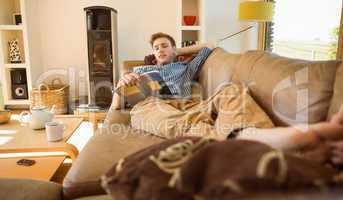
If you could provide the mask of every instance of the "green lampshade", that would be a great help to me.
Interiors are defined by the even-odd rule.
[[[246,1],[248,2],[244,2],[240,3],[239,10],[239,20],[248,21],[256,21],[261,22],[272,21],[274,12],[274,3],[270,2],[256,1]]]

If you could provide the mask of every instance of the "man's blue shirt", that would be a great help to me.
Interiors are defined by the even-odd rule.
[[[169,88],[171,92],[174,97],[191,97],[191,86],[194,79],[198,71],[209,55],[212,50],[206,47],[200,50],[194,59],[189,62],[178,62],[162,65],[154,65],[140,66],[133,68],[133,72],[140,74],[151,71],[159,71],[161,76],[164,80]]]

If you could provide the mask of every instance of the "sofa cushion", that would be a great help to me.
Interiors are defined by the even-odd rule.
[[[154,54],[150,54],[144,57],[144,65],[156,65],[157,63],[157,62],[155,58]],[[196,55],[195,53],[195,55],[191,54],[187,54],[185,55],[178,55],[176,58],[177,61],[182,62],[188,62],[192,60]]]
[[[322,188],[317,186],[315,187],[299,187],[287,190],[286,191],[277,189],[266,191],[261,191],[254,193],[249,193],[245,195],[242,195],[241,198],[237,198],[235,195],[233,199],[232,196],[234,195],[229,194],[221,199],[252,200],[339,200],[340,198],[343,194],[343,188],[340,184],[340,186],[335,186],[325,187],[325,189]]]
[[[215,48],[206,60],[201,69],[199,73],[199,82],[202,87],[203,96],[204,100],[213,95],[218,88],[224,84],[230,82],[232,77],[233,71],[241,56],[241,54],[233,54],[227,52],[221,48]]]
[[[96,196],[91,196],[83,197],[75,199],[73,200],[113,200],[113,198],[109,195],[94,195]]]
[[[343,104],[343,67],[343,63],[342,61],[338,68],[336,74],[333,97],[331,103],[328,115],[328,117],[330,120],[332,116],[336,113],[337,113],[340,108]]]
[[[266,191],[262,191],[254,193],[249,193],[244,195],[240,198],[235,197],[235,199],[246,200],[309,200],[307,199],[315,200],[332,199],[330,200],[339,199],[343,194],[343,186],[332,186],[328,188],[327,187],[324,191],[317,187],[296,188],[296,189],[286,191],[278,190]],[[110,195],[98,195],[96,196],[91,196],[75,199],[76,200],[114,200]],[[222,198],[224,199],[231,199],[228,193],[227,197]]]
[[[142,131],[134,130],[129,127],[122,124],[112,124],[111,126],[99,129],[93,137],[92,137],[74,162],[63,182],[63,192],[65,197],[74,198],[91,195],[105,194],[105,191],[101,188],[100,181],[100,177],[107,171],[108,171],[113,164],[120,159],[145,147],[162,141],[162,138],[154,137]]]
[[[130,109],[128,108],[123,109],[119,110],[114,108],[114,104],[112,102],[111,106],[108,111],[105,119],[104,122],[105,125],[118,124],[124,124],[129,125],[130,123]]]
[[[195,195],[202,197],[198,199],[231,199],[245,195],[246,193],[257,192],[262,190],[271,191],[278,189],[285,191],[298,187],[315,186],[315,182],[321,182],[323,187],[332,182],[332,178],[336,171],[321,164],[292,155],[278,151],[264,144],[246,140],[233,140],[215,141],[210,139],[197,137],[189,137],[185,138],[179,137],[149,147],[127,157],[114,165],[102,178],[102,183],[107,192],[116,199],[124,200],[133,199],[191,199]]]
[[[326,120],[332,96],[336,70],[339,63],[338,61],[308,61],[283,57],[271,53],[259,51],[249,51],[243,55],[238,64],[233,77],[233,81],[247,84],[253,97],[257,102],[267,113],[274,121],[275,125],[290,125],[300,123],[313,123]]]
[[[51,182],[34,180],[24,179],[0,178],[0,194],[1,200],[62,200],[62,189],[61,185]]]

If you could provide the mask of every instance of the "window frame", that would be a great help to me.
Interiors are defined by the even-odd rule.
[[[259,23],[258,26],[258,44],[257,49],[260,50],[267,51],[266,47],[267,35],[267,30],[268,26],[272,26],[273,22],[265,22],[263,23]],[[343,59],[343,0],[342,2],[341,15],[339,31],[338,46],[336,55],[336,59]],[[263,1],[269,2],[273,2],[276,0],[265,0]],[[268,25],[266,24],[269,23]]]
[[[258,40],[257,49],[260,50],[265,50],[265,45],[266,47],[265,41],[266,43],[266,23],[259,23],[258,26]]]
[[[340,23],[339,34],[338,43],[338,47],[336,57],[338,59],[343,59],[343,0],[342,2],[341,18]]]

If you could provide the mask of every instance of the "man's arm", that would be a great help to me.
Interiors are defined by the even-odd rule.
[[[116,93],[114,93],[114,94],[111,107],[113,107],[111,108],[118,110],[116,109],[120,109],[121,105],[121,97]]]
[[[203,44],[194,45],[190,46],[181,48],[177,48],[177,50],[176,50],[178,55],[184,55],[198,53],[202,48],[206,47],[210,49],[214,49],[215,47],[215,45],[211,43],[205,43]]]
[[[204,47],[206,48],[201,48],[201,49],[197,54],[192,60],[188,62],[187,67],[188,70],[190,74],[190,76],[193,80],[200,68],[206,60],[208,56],[209,56],[212,51],[210,48]]]
[[[312,147],[316,145],[320,142],[319,137],[311,131],[309,129],[307,132],[295,127],[286,127],[268,128],[264,129],[260,128],[254,128],[250,127],[252,128],[247,128],[242,130],[241,132],[236,135],[236,139],[243,139],[256,141],[261,142],[267,144],[276,149],[287,151],[292,151],[301,149],[307,147]]]
[[[139,74],[132,72],[128,72],[130,73],[125,73],[122,78],[118,81],[117,88],[119,87],[126,86],[132,86],[137,84],[139,80]],[[120,109],[121,107],[121,96],[116,93],[115,93],[113,97],[113,99],[111,107],[115,109]]]

